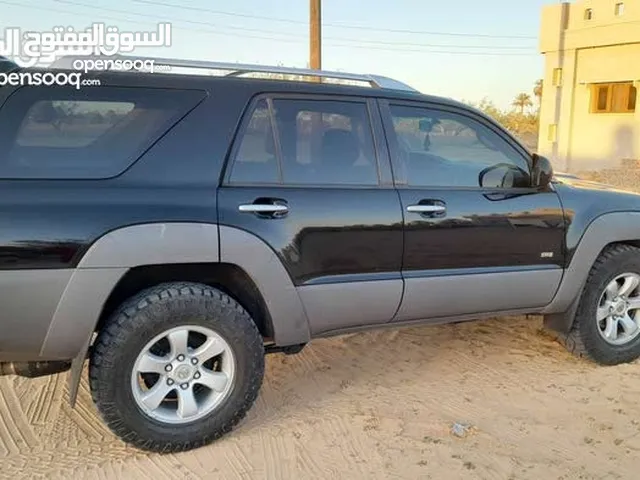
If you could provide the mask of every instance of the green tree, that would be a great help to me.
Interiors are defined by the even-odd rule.
[[[504,120],[505,114],[489,99],[485,97],[479,103],[473,102],[463,102],[470,106],[479,110],[485,114],[491,117],[496,121],[501,122]]]
[[[533,93],[537,100],[538,104],[538,108],[540,108],[542,95],[543,93],[543,81],[542,79],[538,79],[534,84]]]
[[[522,112],[524,111],[502,109],[497,106],[488,98],[484,98],[479,102],[464,102],[472,107],[476,108],[497,121],[504,127],[519,138],[532,149],[537,149],[538,126],[538,111],[532,112]],[[528,98],[529,102],[531,102],[531,98]]]
[[[524,114],[524,110],[529,107],[533,105],[530,95],[526,93],[522,92],[523,93],[518,94],[512,103],[513,106],[519,109],[521,114]]]

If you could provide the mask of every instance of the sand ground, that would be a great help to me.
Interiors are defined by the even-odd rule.
[[[607,368],[574,358],[542,330],[540,318],[513,317],[454,325],[378,331],[315,341],[297,356],[269,355],[265,381],[260,397],[248,416],[232,434],[205,448],[183,454],[163,456],[143,453],[121,443],[100,423],[84,382],[76,410],[67,407],[66,375],[32,380],[0,376],[0,478],[53,478],[232,479],[365,478],[442,479],[447,478],[510,479],[640,479],[640,362]],[[471,426],[461,438],[450,433],[453,422]]]

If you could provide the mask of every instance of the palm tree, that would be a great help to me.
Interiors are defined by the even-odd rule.
[[[542,79],[538,79],[535,83],[533,90],[533,93],[536,98],[538,103],[538,107],[540,107],[541,103],[541,99],[543,92],[543,81]]]
[[[531,98],[529,94],[523,92],[517,95],[512,104],[515,107],[520,109],[520,113],[523,115],[525,108],[529,107],[533,105]]]

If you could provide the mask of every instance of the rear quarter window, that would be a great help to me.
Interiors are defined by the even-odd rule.
[[[82,90],[49,87],[45,88],[22,87],[9,97],[0,111],[0,179],[101,179],[119,175],[138,159],[146,150],[204,98],[206,92],[190,90],[156,89],[116,87],[98,87]]]

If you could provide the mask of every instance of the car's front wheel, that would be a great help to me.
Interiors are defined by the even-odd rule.
[[[90,385],[97,408],[112,431],[123,440],[145,450],[165,452],[184,451],[208,444],[229,431],[242,419],[255,400],[261,385],[264,371],[264,350],[261,336],[248,313],[229,296],[218,290],[205,285],[189,283],[169,283],[148,289],[125,302],[112,316],[98,335],[90,362]]]
[[[572,328],[564,340],[568,349],[580,356],[584,356],[604,365],[612,365],[630,362],[640,357],[640,249],[627,245],[615,245],[606,248],[599,257],[592,268],[582,294]]]

